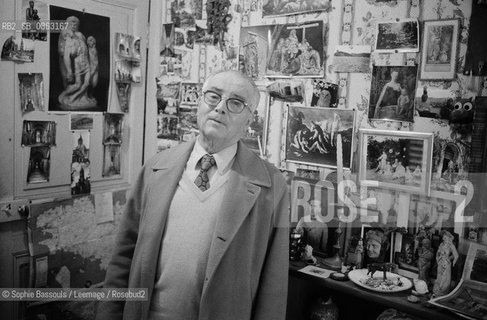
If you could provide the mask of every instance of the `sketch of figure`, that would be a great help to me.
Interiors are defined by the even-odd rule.
[[[71,28],[62,32],[59,38],[58,45],[59,61],[61,73],[63,79],[64,91],[58,96],[58,100],[67,110],[75,109],[95,107],[97,103],[96,99],[88,96],[87,92],[90,85],[91,71],[90,60],[90,56],[85,36],[79,30],[79,19],[74,16],[70,16],[65,20],[70,23]],[[96,49],[90,48],[96,52]]]

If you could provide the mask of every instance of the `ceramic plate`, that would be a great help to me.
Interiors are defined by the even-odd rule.
[[[413,285],[411,281],[404,277],[394,273],[388,272],[386,274],[387,281],[384,282],[383,277],[383,271],[376,271],[373,278],[367,275],[368,269],[359,269],[357,270],[353,270],[348,273],[348,276],[352,282],[364,288],[377,292],[398,292],[410,289]]]

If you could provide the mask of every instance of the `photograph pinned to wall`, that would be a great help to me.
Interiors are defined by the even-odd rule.
[[[171,76],[180,75],[182,71],[182,53],[178,53],[171,57],[167,56],[161,56],[161,60],[159,68],[160,68],[159,73],[159,77],[166,76]]]
[[[465,141],[471,141],[471,136],[464,140],[464,139],[441,138],[437,135],[435,135],[433,143],[432,174],[431,189],[449,192],[454,192],[454,186],[459,181],[467,179],[468,175],[468,167],[471,162],[471,148],[470,144],[466,144]]]
[[[312,81],[313,90],[311,102],[311,106],[326,108],[336,108],[338,105],[338,85],[333,83],[321,80],[316,79]]]
[[[39,111],[44,111],[44,92],[43,73],[18,73],[19,83],[20,97],[21,109],[23,114],[36,110]]]
[[[340,45],[335,47],[335,51],[333,57],[333,71],[341,73],[370,73],[370,62],[371,50],[370,46],[355,45],[357,46]]]
[[[329,12],[331,9],[331,0],[325,0],[321,1],[307,0],[302,1],[296,0],[284,1],[264,0],[262,4],[262,13],[264,17],[269,16],[275,16],[292,15],[304,13],[312,13],[326,11],[324,12]]]
[[[323,23],[320,19],[320,21],[311,21],[301,24],[272,25],[271,30],[271,34],[269,46],[269,52],[270,58],[267,67],[266,75],[272,77],[278,77],[301,76],[307,77],[316,76],[323,76],[326,57],[324,53],[328,47],[326,42],[328,30],[328,25]]]
[[[90,193],[91,189],[90,176],[90,131],[73,131],[73,145],[71,169],[71,194],[74,195]]]
[[[87,111],[106,112],[107,110],[109,93],[111,41],[110,36],[110,18],[102,16],[55,6],[50,6],[50,19],[67,21],[72,24],[74,28],[58,33],[51,33],[49,43],[50,51],[49,112]],[[67,54],[71,54],[71,59],[64,59]],[[74,48],[80,48],[75,52],[71,52]]]
[[[450,120],[450,114],[454,107],[456,100],[456,93],[454,89],[444,88],[443,82],[426,82],[422,83],[418,82],[418,86],[416,90],[414,103],[416,115],[422,117],[445,120]]]
[[[224,47],[222,65],[222,70],[239,70],[239,46],[226,46]]]
[[[320,172],[319,170],[307,169],[302,168],[298,168],[297,167],[295,176],[298,177],[315,180],[321,180],[320,177]]]
[[[286,161],[318,166],[331,167],[337,167],[338,158],[337,153],[341,151],[341,155],[343,168],[351,168],[352,146],[355,118],[355,112],[351,110],[294,106],[289,105],[286,129],[286,144],[285,157]],[[336,138],[341,135],[341,142]],[[339,149],[341,145],[342,150]]]
[[[413,122],[414,110],[414,101],[416,85],[417,66],[373,66],[372,81],[370,92],[368,119],[389,120],[396,121]]]
[[[93,128],[93,114],[79,113],[69,113],[69,122],[70,126],[69,127],[69,131],[86,130],[92,130]]]
[[[253,26],[251,27],[242,27],[240,31],[239,56],[240,66],[241,71],[251,78],[254,79],[261,79],[265,77],[267,63],[271,64],[280,65],[280,61],[273,62],[272,59],[280,57],[281,52],[277,52],[268,60],[268,42],[270,31],[272,26]]]
[[[25,39],[21,37],[21,33],[17,33],[15,36],[11,36],[5,40],[2,47],[1,60],[10,61],[21,63],[26,63],[34,62],[34,52],[35,50],[34,41],[30,39]]]
[[[195,27],[187,28],[184,29],[175,27],[174,30],[174,40],[173,38],[174,45],[174,49],[186,50],[194,48],[194,44],[196,35],[196,29]]]
[[[116,32],[115,35],[115,43],[114,41],[115,49],[115,53],[121,57],[128,58],[132,58],[134,55],[134,50],[133,46],[134,42],[134,36],[132,35]]]
[[[132,61],[122,58],[116,58],[115,61],[115,81],[118,82],[134,82],[133,75],[133,66]]]
[[[182,142],[189,141],[195,138],[199,133],[197,122],[197,105],[187,105],[181,104],[178,109],[178,114],[179,128],[178,132],[179,136],[179,140]]]
[[[157,133],[158,143],[172,145],[175,144],[171,141],[179,142],[179,115],[157,115]]]
[[[182,82],[180,88],[180,92],[181,99],[180,104],[183,105],[197,105],[198,101],[201,96],[202,92],[202,84],[200,83],[186,83]]]
[[[21,11],[22,16],[21,21],[30,22],[32,32],[23,32],[21,37],[33,40],[47,41],[47,33],[37,31],[36,27],[36,23],[42,20],[48,20],[48,11],[47,4],[43,2],[39,1],[26,0],[22,0],[22,6]],[[25,13],[25,16],[22,14]]]
[[[303,81],[297,80],[290,80],[288,81],[284,80],[280,80],[272,83],[267,86],[267,90],[270,96],[270,97],[284,101],[289,102],[301,102],[304,100],[305,90]]]
[[[429,20],[424,22],[423,31],[423,45],[421,55],[420,80],[453,80],[456,75],[458,39],[460,23],[460,19],[451,19],[449,20]]]
[[[180,86],[180,82],[174,82],[165,84],[157,80],[156,82],[157,90],[156,97],[158,109],[158,115],[166,114],[169,115],[176,115],[178,110],[179,102]]]
[[[120,82],[116,82],[117,95],[120,108],[121,112],[128,113],[130,108],[131,87],[131,83]]]
[[[198,22],[195,27],[195,43],[204,44],[212,44],[213,42],[213,38],[211,34],[209,34],[205,24],[199,25],[198,26]]]
[[[445,198],[435,197],[436,193],[432,191],[431,196],[412,194],[410,196],[408,223],[408,232],[412,234],[418,234],[418,233],[430,230],[439,230],[446,229],[453,232],[454,228],[454,218],[456,207],[456,202]]]
[[[122,144],[123,120],[124,114],[106,113],[104,116],[104,127],[103,144]]]
[[[250,149],[260,156],[265,156],[266,152],[267,138],[267,132],[269,109],[269,96],[266,91],[261,89],[260,92],[260,97],[259,104],[253,112],[252,120],[251,121],[249,127],[248,127],[242,140]]]
[[[136,37],[134,38],[133,47],[133,58],[136,60],[140,60],[141,56],[141,39],[140,37]]]
[[[41,146],[39,147],[33,147],[30,149],[30,153],[28,169],[27,176],[27,183],[35,183],[48,182],[50,175],[50,146]]]
[[[200,20],[203,19],[203,0],[191,0],[183,1],[174,0],[166,2],[167,8],[167,12],[170,13],[170,21],[173,21],[176,27],[182,28],[186,28],[195,26],[196,20]]]
[[[478,96],[483,97],[487,97],[487,77],[483,77],[480,89],[479,90]]]
[[[409,52],[419,52],[419,27],[417,19],[405,18],[407,19],[402,19],[383,21],[378,21],[376,25],[375,41],[375,52],[382,53]]]
[[[359,154],[361,154],[359,168],[359,181],[361,185],[368,186],[373,186],[429,195],[430,190],[433,144],[433,133],[392,131],[390,130],[360,129],[359,134]]]
[[[174,55],[174,45],[175,31],[175,27],[173,23],[170,23],[166,24],[162,24],[161,38],[160,45],[160,56],[164,56],[171,57]]]
[[[56,123],[53,121],[30,121],[24,120],[23,123],[22,140],[21,142],[22,146],[56,146]]]
[[[110,177],[114,176],[121,175],[121,169],[120,156],[121,146],[118,144],[104,144],[103,172],[102,173],[103,177]]]

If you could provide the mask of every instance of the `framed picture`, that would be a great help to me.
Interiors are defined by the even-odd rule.
[[[450,120],[450,115],[456,101],[456,93],[454,89],[450,88],[443,88],[443,82],[426,82],[419,82],[416,91],[414,100],[416,116],[444,120]]]
[[[330,108],[324,108],[293,106],[289,105],[287,116],[285,157],[286,161],[318,166],[331,167],[337,167],[337,137],[341,135],[342,155],[343,168],[351,168],[351,163],[355,114],[354,110],[349,110]]]
[[[338,85],[330,82],[323,81],[323,80],[316,79],[312,81],[313,88],[313,92],[311,102],[311,106],[336,108],[338,105]]]
[[[424,22],[423,33],[423,44],[421,56],[420,80],[451,80],[455,78],[456,70],[457,55],[459,28],[460,23],[458,19],[450,19],[448,20],[429,20]]]
[[[417,19],[402,19],[383,21],[377,21],[376,34],[375,52],[383,53],[406,52],[419,52],[419,27]]]
[[[373,66],[372,80],[369,103],[368,118],[373,119],[399,121],[412,122],[414,113],[414,101],[416,84],[417,66]]]
[[[269,57],[267,65],[266,76],[273,77],[289,77],[293,76],[310,77],[323,76],[326,63],[326,59],[327,37],[326,37],[328,25],[323,23],[323,21],[317,20],[299,24],[294,24],[276,25],[272,26],[269,47]]]
[[[302,1],[295,0],[285,1],[263,0],[262,12],[264,17],[269,16],[276,16],[293,15],[303,13],[307,13],[311,12],[314,13],[320,11],[329,11],[331,8],[331,1],[329,0],[318,1],[308,0],[300,0]]]
[[[360,141],[360,148],[359,181],[361,185],[368,186],[373,186],[429,195],[430,190],[433,142],[433,133],[408,132],[368,129],[362,129],[359,131]]]
[[[253,112],[253,116],[250,124],[246,131],[244,136],[242,140],[248,147],[258,155],[263,156],[267,153],[265,149],[267,142],[267,134],[269,107],[269,96],[265,89],[260,89],[260,98],[259,103],[257,107]]]
[[[262,79],[265,75],[268,58],[268,39],[272,26],[260,26],[242,27],[240,31],[239,56],[240,64],[245,74],[253,79]],[[280,64],[280,61],[275,63]]]
[[[122,144],[123,119],[124,114],[113,114],[107,113],[105,114],[103,142],[105,144]]]

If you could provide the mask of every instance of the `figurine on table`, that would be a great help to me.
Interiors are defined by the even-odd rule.
[[[435,297],[442,296],[450,292],[452,266],[454,266],[458,259],[459,255],[453,243],[453,235],[445,229],[442,233],[442,242],[439,247],[436,255],[436,259],[438,267],[437,272],[437,277],[433,289],[433,293]]]
[[[418,259],[418,266],[419,272],[418,279],[423,280],[427,283],[429,283],[429,274],[431,267],[431,262],[433,258],[433,252],[431,246],[431,242],[428,238],[424,238],[421,242],[421,246],[418,251],[419,256]]]

